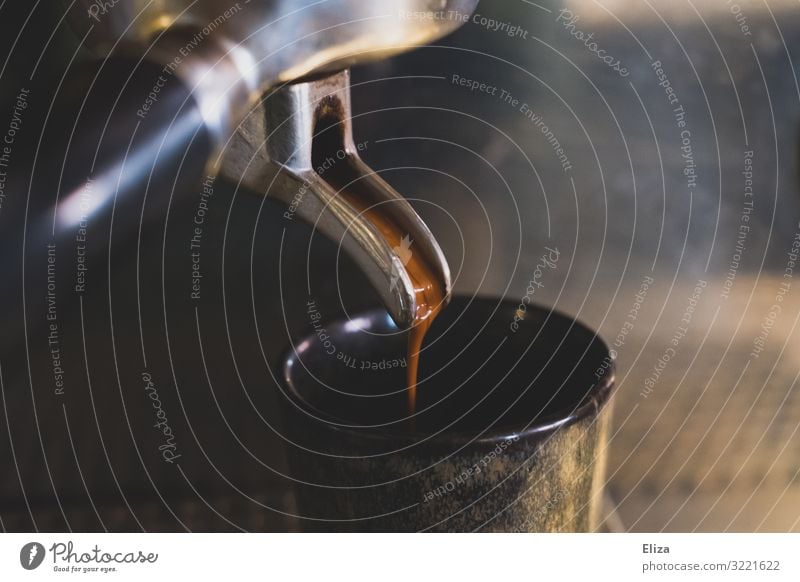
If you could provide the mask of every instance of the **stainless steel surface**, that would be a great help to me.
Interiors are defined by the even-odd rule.
[[[165,65],[177,60],[181,64],[174,70],[191,88],[198,91],[209,124],[222,139],[229,134],[250,106],[258,102],[260,93],[277,84],[293,81],[308,75],[341,70],[356,64],[389,57],[446,36],[464,22],[458,15],[468,18],[479,0],[384,0],[380,2],[364,2],[356,0],[261,0],[233,2],[229,0],[200,0],[190,3],[180,0],[124,0],[101,4],[93,0],[79,0],[70,4],[67,13],[79,36],[87,35],[84,42],[90,51],[103,56],[132,53]],[[426,13],[441,12],[455,15],[451,18],[422,18],[411,16]],[[199,58],[194,53],[198,50],[206,54]],[[186,60],[193,66],[183,66]]]
[[[256,161],[267,166],[256,173],[270,174],[268,193],[291,205],[296,196],[309,192],[296,214],[338,242],[355,257],[399,326],[408,327],[416,315],[415,292],[402,260],[365,218],[350,208],[312,167],[311,152],[320,99],[337,98],[343,107],[339,114],[346,123],[342,163],[352,167],[360,187],[372,192],[371,204],[382,204],[395,216],[450,293],[449,268],[431,233],[411,208],[390,186],[361,162],[349,128],[350,109],[346,75],[335,77],[336,81],[310,81],[279,89],[267,100],[261,101],[262,94],[278,84],[295,82],[305,77],[340,70],[357,63],[386,58],[448,34],[468,19],[478,0],[396,0],[378,3],[335,0],[302,3],[279,1],[235,2],[204,0],[192,3],[126,0],[107,5],[85,0],[69,6],[70,20],[89,49],[107,59],[140,59],[165,67],[147,97],[158,104],[163,86],[180,82],[191,94],[175,108],[175,114],[194,107],[201,113],[204,127],[197,127],[211,138],[213,149],[209,159],[209,173],[218,173],[222,158],[232,156],[225,150],[243,117],[249,119],[248,140],[232,144],[234,156],[244,156],[250,166],[254,154],[266,144],[267,157]],[[247,150],[260,126],[253,118],[265,115],[275,123],[268,134],[259,135],[254,151]],[[141,109],[114,123],[134,129],[142,116]],[[136,158],[138,152],[123,149],[115,155]],[[247,184],[259,192],[268,182]],[[227,175],[241,163],[237,160],[228,164]],[[105,60],[101,66],[116,67],[114,60]],[[114,183],[103,184],[110,196]],[[276,180],[274,169],[287,173]],[[116,91],[108,91],[109,100],[117,97]],[[85,137],[78,133],[74,139],[80,143]],[[437,13],[447,18],[421,16]],[[132,86],[124,90],[136,92],[141,88]],[[142,166],[142,179],[150,169]],[[333,90],[333,97],[320,91]]]
[[[312,81],[287,85],[269,94],[258,108],[251,112],[237,130],[222,164],[221,175],[250,190],[282,201],[289,209],[287,216],[295,214],[310,224],[317,231],[341,246],[352,257],[371,283],[400,329],[411,326],[417,312],[415,290],[404,263],[398,252],[369,221],[342,196],[339,186],[330,183],[330,174],[335,171],[357,190],[369,208],[377,208],[394,222],[412,242],[414,252],[423,253],[424,258],[449,298],[451,287],[449,267],[433,235],[408,202],[362,161],[352,134],[349,71]],[[331,133],[330,139],[320,139],[320,131]],[[319,124],[324,121],[329,127],[321,131]],[[315,165],[315,156],[324,161]]]

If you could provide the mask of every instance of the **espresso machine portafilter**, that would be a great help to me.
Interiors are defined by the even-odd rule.
[[[42,239],[57,239],[62,232],[73,237],[79,218],[120,208],[129,191],[175,198],[197,189],[203,175],[223,176],[247,190],[284,201],[296,215],[342,246],[370,281],[399,327],[409,327],[417,310],[414,289],[402,260],[370,221],[338,192],[345,186],[354,190],[366,206],[378,205],[400,231],[407,235],[449,294],[451,286],[448,266],[439,245],[411,205],[362,161],[353,139],[350,121],[349,66],[392,56],[441,38],[467,20],[478,0],[238,0],[197,0],[191,3],[180,0],[78,0],[65,10],[83,48],[91,55],[92,67],[66,76],[58,98],[70,105],[52,116],[67,125],[56,135],[60,150],[37,157],[30,189],[57,189],[56,203],[45,208],[38,226]],[[336,177],[319,172],[315,160],[337,155]]]

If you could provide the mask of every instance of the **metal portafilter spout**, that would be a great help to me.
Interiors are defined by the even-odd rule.
[[[54,120],[64,129],[45,128],[56,137],[32,169],[31,196],[43,193],[29,217],[35,229],[27,232],[27,241],[73,239],[77,221],[101,222],[114,212],[113,237],[123,236],[126,225],[134,232],[149,218],[158,220],[171,200],[197,188],[201,175],[220,174],[258,193],[273,196],[291,205],[302,191],[303,195],[295,213],[340,245],[357,261],[401,329],[413,323],[416,308],[414,289],[403,261],[363,212],[377,206],[397,231],[409,237],[448,296],[451,278],[444,256],[431,233],[410,205],[360,159],[352,141],[348,66],[388,57],[441,38],[465,22],[479,0],[385,0],[377,3],[358,0],[244,0],[232,3],[216,0],[178,1],[120,0],[112,4],[77,0],[67,13],[88,49],[103,59],[92,74],[58,96],[68,104],[53,111]],[[323,175],[315,170],[315,157],[338,151],[346,154],[334,171]]]
[[[413,322],[417,307],[414,287],[402,258],[371,221],[364,219],[365,209],[378,209],[395,230],[413,241],[415,252],[420,254],[449,297],[451,289],[450,271],[441,249],[427,227],[408,202],[361,160],[352,135],[350,97],[349,70],[320,79],[284,86],[264,100],[259,109],[247,117],[232,140],[231,149],[221,168],[221,174],[239,181],[249,189],[276,197],[291,207],[295,213],[333,241],[340,242],[371,282],[398,326],[405,328]],[[349,201],[345,192],[359,200],[359,206]]]

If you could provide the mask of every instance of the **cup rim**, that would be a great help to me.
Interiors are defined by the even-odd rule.
[[[482,444],[495,446],[500,443],[547,436],[556,431],[598,414],[608,402],[615,384],[616,374],[616,362],[608,346],[601,336],[579,320],[560,311],[535,304],[528,304],[527,309],[568,321],[585,333],[591,335],[603,350],[609,360],[606,372],[588,391],[578,404],[570,411],[555,412],[536,419],[526,428],[516,431],[511,425],[490,427],[481,431],[457,430],[444,430],[437,432],[412,431],[388,428],[384,426],[374,427],[343,426],[337,423],[343,420],[332,418],[328,420],[318,417],[324,413],[310,404],[298,394],[290,378],[290,363],[298,357],[291,345],[280,361],[280,382],[285,396],[302,411],[308,413],[307,421],[337,433],[374,441],[385,441],[390,440],[407,444],[420,443],[450,445]],[[500,307],[517,309],[517,304],[511,300],[488,296],[459,296],[480,302],[493,301]],[[301,336],[301,341],[309,334]]]

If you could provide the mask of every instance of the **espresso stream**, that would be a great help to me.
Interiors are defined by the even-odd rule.
[[[423,257],[421,253],[414,252],[413,244],[402,231],[381,209],[387,207],[383,205],[367,207],[358,197],[343,192],[344,197],[355,208],[378,230],[387,242],[397,253],[400,249],[406,256],[405,266],[414,288],[416,303],[416,313],[408,336],[407,371],[407,382],[409,414],[414,414],[416,407],[416,394],[420,351],[426,334],[444,304],[445,289]]]

